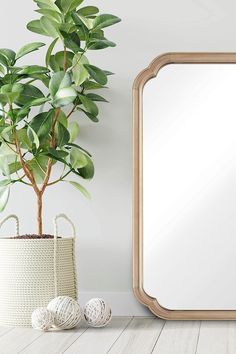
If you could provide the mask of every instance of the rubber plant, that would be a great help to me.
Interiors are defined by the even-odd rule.
[[[41,42],[36,42],[25,45],[16,53],[10,49],[0,49],[0,166],[3,176],[0,182],[0,211],[3,211],[8,201],[11,186],[17,183],[22,183],[32,188],[37,197],[37,221],[39,237],[43,235],[42,209],[43,203],[43,196],[47,188],[59,182],[68,182],[86,196],[90,195],[77,180],[69,178],[70,174],[79,179],[91,179],[94,175],[94,167],[90,153],[77,144],[77,139],[79,132],[78,116],[82,114],[93,122],[98,122],[99,109],[97,102],[108,102],[95,92],[107,86],[108,77],[111,73],[92,64],[87,56],[88,52],[92,50],[102,50],[116,45],[105,37],[104,28],[114,25],[121,20],[112,14],[100,14],[98,8],[94,6],[82,6],[83,0],[34,0],[37,6],[36,11],[41,17],[28,23],[27,29],[40,35],[51,37],[53,41],[48,48],[44,66],[32,65],[22,66],[20,62],[21,58],[45,45]],[[60,164],[62,168],[62,174],[52,181],[52,172],[56,164]],[[71,123],[70,118],[75,113],[75,118]]]

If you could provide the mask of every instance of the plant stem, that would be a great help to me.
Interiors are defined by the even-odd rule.
[[[14,131],[15,144],[17,152],[18,153],[21,165],[26,176],[29,180],[30,181],[35,192],[37,197],[37,203],[38,209],[37,214],[38,230],[38,234],[40,238],[42,235],[42,196],[43,194],[39,189],[37,185],[33,174],[29,168],[24,160],[21,149],[20,144],[17,138],[16,131]]]
[[[60,178],[52,182],[47,184],[47,187],[50,186],[57,184],[59,182],[63,181],[65,177],[66,177],[70,174],[72,170],[70,170],[66,173]]]
[[[64,47],[64,72],[66,72],[68,67],[67,66],[67,49],[68,48]]]
[[[38,234],[41,238],[42,236],[43,229],[42,224],[42,196],[43,196],[41,192],[40,191],[37,195],[37,218],[38,230]]]
[[[82,52],[79,58],[76,62],[72,67],[71,70],[72,70],[78,65],[82,58],[85,54],[88,48],[87,49],[87,44],[84,49],[84,50],[83,54]]]
[[[67,119],[70,118],[71,115],[75,112],[76,106],[75,104],[74,106],[67,116]]]

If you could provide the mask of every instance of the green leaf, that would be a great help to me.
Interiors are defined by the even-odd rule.
[[[84,7],[78,10],[77,12],[78,14],[86,17],[87,16],[89,16],[97,14],[99,11],[99,9],[97,7],[93,6],[87,6],[85,7]]]
[[[37,149],[39,148],[40,144],[37,134],[35,132],[31,127],[32,126],[28,126],[28,130],[27,133],[30,140],[31,141],[34,143]]]
[[[77,30],[77,28],[75,24],[71,21],[67,22],[69,21],[62,23],[61,23],[59,27],[59,30],[68,33],[76,32]]]
[[[61,71],[62,70],[64,69],[64,51],[60,51],[55,54],[55,60],[58,65]],[[66,57],[67,61],[66,59],[67,68],[70,68],[72,65],[72,63],[74,55],[72,52],[68,51],[66,53]]]
[[[32,101],[27,105],[22,108],[27,108],[35,106],[40,106],[45,103],[50,101],[52,99],[45,97],[41,97],[43,98],[39,98]]]
[[[88,151],[84,149],[80,146],[78,144],[72,143],[68,143],[68,145],[67,143],[68,147],[75,147],[80,150],[84,152],[90,157],[92,157],[92,156]]]
[[[51,55],[49,62],[49,64],[51,68],[54,72],[57,72],[61,70],[60,66],[58,64],[55,59],[55,55]]]
[[[18,171],[22,169],[22,166],[20,162],[16,161],[14,162],[9,164],[9,174],[11,175]]]
[[[64,12],[67,13],[72,11],[78,7],[83,1],[84,0],[61,0],[60,3],[61,6]]]
[[[81,51],[80,44],[80,39],[78,35],[74,32],[70,33],[65,33],[67,32],[60,30],[62,31],[60,31],[64,39],[64,44],[67,48],[71,49],[74,53],[79,53],[77,52]]]
[[[77,92],[74,88],[70,87],[65,88],[61,89],[60,89],[55,96],[53,100],[53,105],[56,107],[63,107],[70,104],[74,102],[74,101],[77,96]]]
[[[91,159],[87,156],[86,157],[87,161],[87,165],[81,168],[78,168],[77,170],[82,178],[87,179],[92,179],[94,176],[95,171],[94,169],[94,165]]]
[[[34,100],[40,98],[44,98],[44,96],[42,92],[36,87],[34,85],[26,84],[17,84],[19,83],[13,85],[15,89],[20,91],[20,95],[19,96],[15,101],[16,104],[20,106],[24,106],[27,105]]]
[[[22,129],[16,131],[16,135],[18,140],[20,144],[20,147],[26,149],[31,149],[31,143],[27,134],[27,130],[26,128],[22,128]]]
[[[20,95],[23,91],[22,87],[20,87],[19,84],[17,84],[11,85],[13,84],[6,84],[1,87],[0,94],[0,99],[4,101],[4,100],[10,104],[14,103],[12,102],[17,102],[17,98],[18,100]]]
[[[99,68],[95,66],[88,64],[84,64],[84,66],[92,78],[98,83],[102,85],[106,85],[108,80],[107,81],[107,77],[103,71]]]
[[[4,76],[5,74],[5,70],[3,66],[1,64],[0,67],[0,71]]]
[[[74,181],[66,181],[64,182],[68,182],[77,189],[86,197],[90,199],[91,197],[90,193],[81,185],[78,183]]]
[[[69,74],[61,71],[54,74],[50,82],[49,86],[49,90],[53,99],[53,105],[56,107],[62,107],[69,104],[73,102],[77,96],[77,93],[75,89],[71,87],[71,78]]]
[[[62,11],[63,11],[61,4],[61,0],[56,0],[55,3],[56,6]]]
[[[35,79],[35,81],[39,80],[40,81],[48,88],[50,79],[46,74],[40,74],[34,73],[36,74],[31,74],[27,76],[30,78]]]
[[[37,12],[57,22],[57,23],[61,23],[62,19],[62,18],[61,14],[56,11],[50,9],[44,8],[45,9],[40,9],[35,11]]]
[[[42,16],[40,20],[41,25],[43,29],[44,29],[48,36],[55,38],[58,38],[59,35],[58,24],[57,22],[47,18],[46,16]]]
[[[19,75],[26,75],[41,74],[45,74],[49,72],[48,68],[42,66],[34,65],[30,65],[32,66],[28,66],[22,67],[24,68],[19,71],[18,72]]]
[[[32,20],[34,21],[30,21],[27,25],[27,29],[32,32],[43,35],[48,36],[48,34],[46,30],[44,28],[40,20]]]
[[[75,82],[76,86],[79,86],[85,81],[89,78],[89,74],[87,70],[85,69],[84,64],[89,64],[89,62],[86,56],[84,55],[82,56],[78,54],[77,53],[74,57],[72,66],[73,68],[72,73],[73,71],[73,78]]]
[[[101,29],[106,27],[111,26],[121,21],[121,19],[113,15],[109,14],[103,14],[98,16],[97,16],[94,21],[94,29]]]
[[[94,20],[83,16],[78,14],[79,13],[74,12],[72,13],[72,17],[73,19],[75,24],[79,26],[84,26],[89,30],[91,30],[92,29],[94,24]]]
[[[99,95],[92,93],[88,93],[86,96],[91,100],[93,101],[102,102],[108,102],[106,99]]]
[[[106,87],[95,82],[87,80],[87,81],[84,82],[83,85],[82,85],[85,90],[92,90],[97,89],[106,88]]]
[[[0,168],[2,172],[3,175],[6,176],[10,176],[9,169],[8,160],[8,156],[2,152],[1,151],[0,158]],[[1,149],[3,145],[4,147],[4,142],[1,147]]]
[[[104,49],[110,47],[114,47],[117,45],[113,42],[105,39],[104,40],[94,39],[91,41],[90,42],[88,46],[88,49],[93,50],[99,50]]]
[[[50,62],[50,58],[53,50],[59,38],[55,38],[57,39],[54,39],[52,43],[50,45],[47,51],[46,56],[46,66],[48,67]]]
[[[79,98],[81,102],[85,108],[86,111],[90,113],[94,116],[97,116],[99,112],[97,105],[91,100],[86,96],[79,94]]]
[[[89,119],[96,123],[100,121],[98,119],[97,116],[94,115],[89,112],[86,111],[81,108],[78,109],[83,112],[84,112]]]
[[[70,159],[71,165],[73,169],[81,168],[85,167],[88,163],[88,161],[85,154],[80,151],[80,150],[76,148],[72,148],[70,152]]]
[[[10,188],[7,186],[0,189],[0,212],[3,212],[7,204],[9,198],[10,192]]]
[[[16,57],[16,53],[13,50],[9,49],[3,48],[1,49],[0,50],[0,54],[5,57],[7,62],[9,66],[14,65]]]
[[[23,107],[22,109],[18,108],[10,110],[7,114],[7,118],[8,116],[10,119],[16,123],[20,122],[21,120],[27,116],[28,116],[29,112],[30,112],[30,108],[28,107]]]
[[[1,92],[0,95],[0,101],[2,104],[6,104],[7,103],[11,104],[15,102],[19,96],[19,93],[15,92],[7,92],[3,94]]]
[[[5,180],[1,180],[0,183],[0,187],[4,187],[7,186],[13,182],[9,179],[3,179]]]
[[[9,65],[8,61],[6,57],[0,53],[0,62],[3,66],[8,67]]]
[[[67,152],[63,150],[58,150],[51,148],[49,148],[49,153],[50,153],[56,157],[56,156],[62,158],[64,158],[68,156],[68,152]]]
[[[70,87],[72,82],[69,74],[64,72],[65,71],[62,71],[55,73],[52,77],[50,81],[49,88],[50,94],[53,96],[51,97],[55,97],[56,93],[61,89]]]
[[[61,123],[66,129],[68,125],[68,122],[67,117],[63,110],[60,110],[59,117],[58,115],[57,121]]]
[[[90,38],[91,40],[96,39],[103,40],[105,39],[104,34],[104,30],[98,29],[94,30],[94,28],[90,36]]]
[[[41,47],[45,46],[45,44],[41,42],[33,42],[35,43],[30,43],[26,45],[21,48],[20,49],[17,53],[16,56],[16,60],[17,60],[22,57],[28,54],[37,50]]]
[[[23,119],[23,118],[27,117],[30,112],[30,108],[28,107],[24,107],[21,109],[16,109],[16,123],[17,123]]]
[[[14,128],[11,124],[9,127],[9,125],[1,131],[1,136],[4,138],[9,139],[9,133],[11,133]]]
[[[49,159],[48,157],[43,155],[38,155],[40,156],[34,156],[36,157],[27,163],[27,164],[33,173],[36,183],[41,183],[44,181],[47,169],[48,159]]]
[[[57,146],[62,147],[63,147],[68,143],[70,139],[70,135],[68,130],[64,127],[64,125],[59,122],[57,122],[56,127],[56,136]]]
[[[104,73],[108,76],[114,75],[114,73],[110,71],[106,70],[103,70]]]
[[[53,159],[54,160],[61,162],[66,165],[68,165],[68,164],[65,159],[65,157],[69,154],[63,150],[58,150],[51,148],[50,147],[48,151],[45,155]]]
[[[52,122],[54,114],[54,110],[49,110],[51,111],[41,113],[34,117],[28,126],[32,129],[28,131],[28,135],[31,141],[32,141],[32,130],[36,133],[39,140],[40,141],[47,139],[51,130]]]
[[[74,142],[78,137],[80,130],[79,124],[76,122],[70,122],[69,127],[70,139],[70,143]]]
[[[58,12],[59,8],[56,5],[54,0],[34,0],[38,5],[39,7],[48,8],[54,10]],[[42,6],[43,5],[45,6]]]

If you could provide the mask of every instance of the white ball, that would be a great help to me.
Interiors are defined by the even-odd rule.
[[[105,301],[105,300],[98,298],[94,298],[89,301],[85,306],[84,311],[84,315],[85,319],[90,326],[95,327],[103,327],[107,325],[111,320],[112,316],[112,312],[110,307]]]
[[[80,307],[78,303],[73,298],[66,296],[60,296],[55,298],[48,304],[47,309],[51,311],[53,313],[55,326],[60,329],[70,329],[76,327],[82,319],[82,315]]]
[[[32,322],[32,327],[35,329],[42,330],[46,331],[52,328],[54,324],[54,317],[51,311],[50,312],[47,308],[41,307],[42,308],[37,308],[37,309],[33,311],[31,318]]]

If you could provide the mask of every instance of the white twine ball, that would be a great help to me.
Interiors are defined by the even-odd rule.
[[[62,329],[70,329],[76,327],[82,319],[82,315],[80,307],[78,303],[73,298],[66,296],[60,296],[55,298],[48,304],[47,309],[51,311],[53,313],[54,317],[54,323],[57,328]]]
[[[46,331],[52,328],[54,324],[54,317],[51,311],[46,308],[42,307],[41,308],[37,308],[37,309],[33,311],[31,318],[32,322],[32,326],[34,329]]]
[[[112,316],[112,312],[110,307],[105,301],[105,300],[98,298],[92,298],[85,306],[84,311],[84,315],[85,319],[90,326],[95,327],[103,327],[107,325],[111,320]]]

